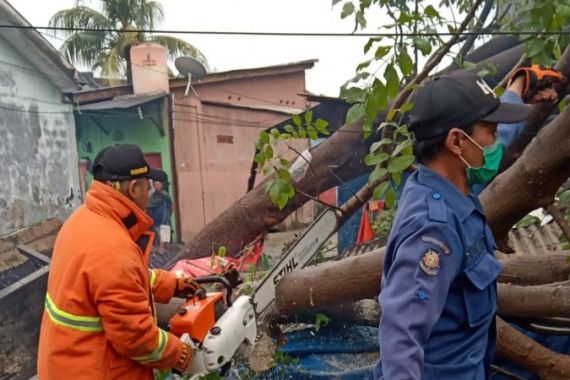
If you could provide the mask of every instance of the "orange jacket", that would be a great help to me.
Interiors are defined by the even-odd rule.
[[[157,327],[154,315],[154,302],[168,302],[173,295],[176,287],[176,278],[174,274],[159,270],[149,271],[148,265],[150,249],[154,236],[146,232],[153,221],[129,199],[105,184],[94,181],[87,194],[86,201],[64,224],[56,240],[49,275],[45,309],[41,327],[38,357],[38,380],[57,380],[61,379],[88,380],[153,380],[153,369],[185,368],[191,357],[183,352],[187,347],[175,336]],[[149,247],[142,250],[139,245]]]

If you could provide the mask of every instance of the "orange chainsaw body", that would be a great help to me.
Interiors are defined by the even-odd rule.
[[[183,333],[188,333],[191,338],[197,342],[203,342],[209,331],[215,326],[216,322],[226,310],[223,292],[215,292],[199,296],[198,295],[187,301],[170,320],[169,325],[170,332],[180,337]]]

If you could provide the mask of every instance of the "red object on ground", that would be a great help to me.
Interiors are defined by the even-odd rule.
[[[257,264],[263,252],[264,243],[262,239],[258,239],[256,242],[246,249],[242,256],[238,258],[226,257],[222,257],[215,255],[203,258],[188,260],[179,260],[171,270],[173,273],[181,272],[185,275],[193,277],[199,277],[208,276],[214,274],[219,274],[225,271],[231,267],[235,267],[239,271],[248,271],[250,266]]]
[[[356,245],[359,245],[363,243],[374,239],[375,236],[370,219],[369,212],[369,207],[367,203],[363,208],[362,213],[361,221],[356,241]]]

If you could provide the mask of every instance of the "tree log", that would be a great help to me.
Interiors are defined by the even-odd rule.
[[[528,370],[538,375],[541,380],[565,380],[570,379],[570,358],[566,355],[560,354],[552,351],[534,341],[511,326],[500,318],[497,318],[497,356],[505,358],[516,362],[522,365]]]
[[[498,296],[499,314],[505,316],[528,317],[563,317],[570,318],[570,288],[566,282],[561,285],[553,286],[524,286],[504,284],[498,284]]]

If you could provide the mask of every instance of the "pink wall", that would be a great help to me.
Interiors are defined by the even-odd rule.
[[[288,114],[267,110],[240,108],[235,106],[269,107],[277,108],[290,107],[299,108],[299,112],[307,107],[306,98],[296,95],[305,91],[304,82],[304,70],[294,73],[195,85],[200,101],[190,92],[188,96],[184,96],[184,88],[176,88],[172,90],[174,94],[174,142],[178,183],[179,204],[182,240],[187,240],[193,236],[209,222],[245,194],[255,149],[254,144],[258,137],[260,131],[289,118]],[[312,217],[312,206],[307,206],[296,213],[291,219],[301,223],[308,223]],[[295,148],[300,151],[309,148],[308,140],[295,141]],[[216,104],[211,102],[228,103],[235,107]]]

